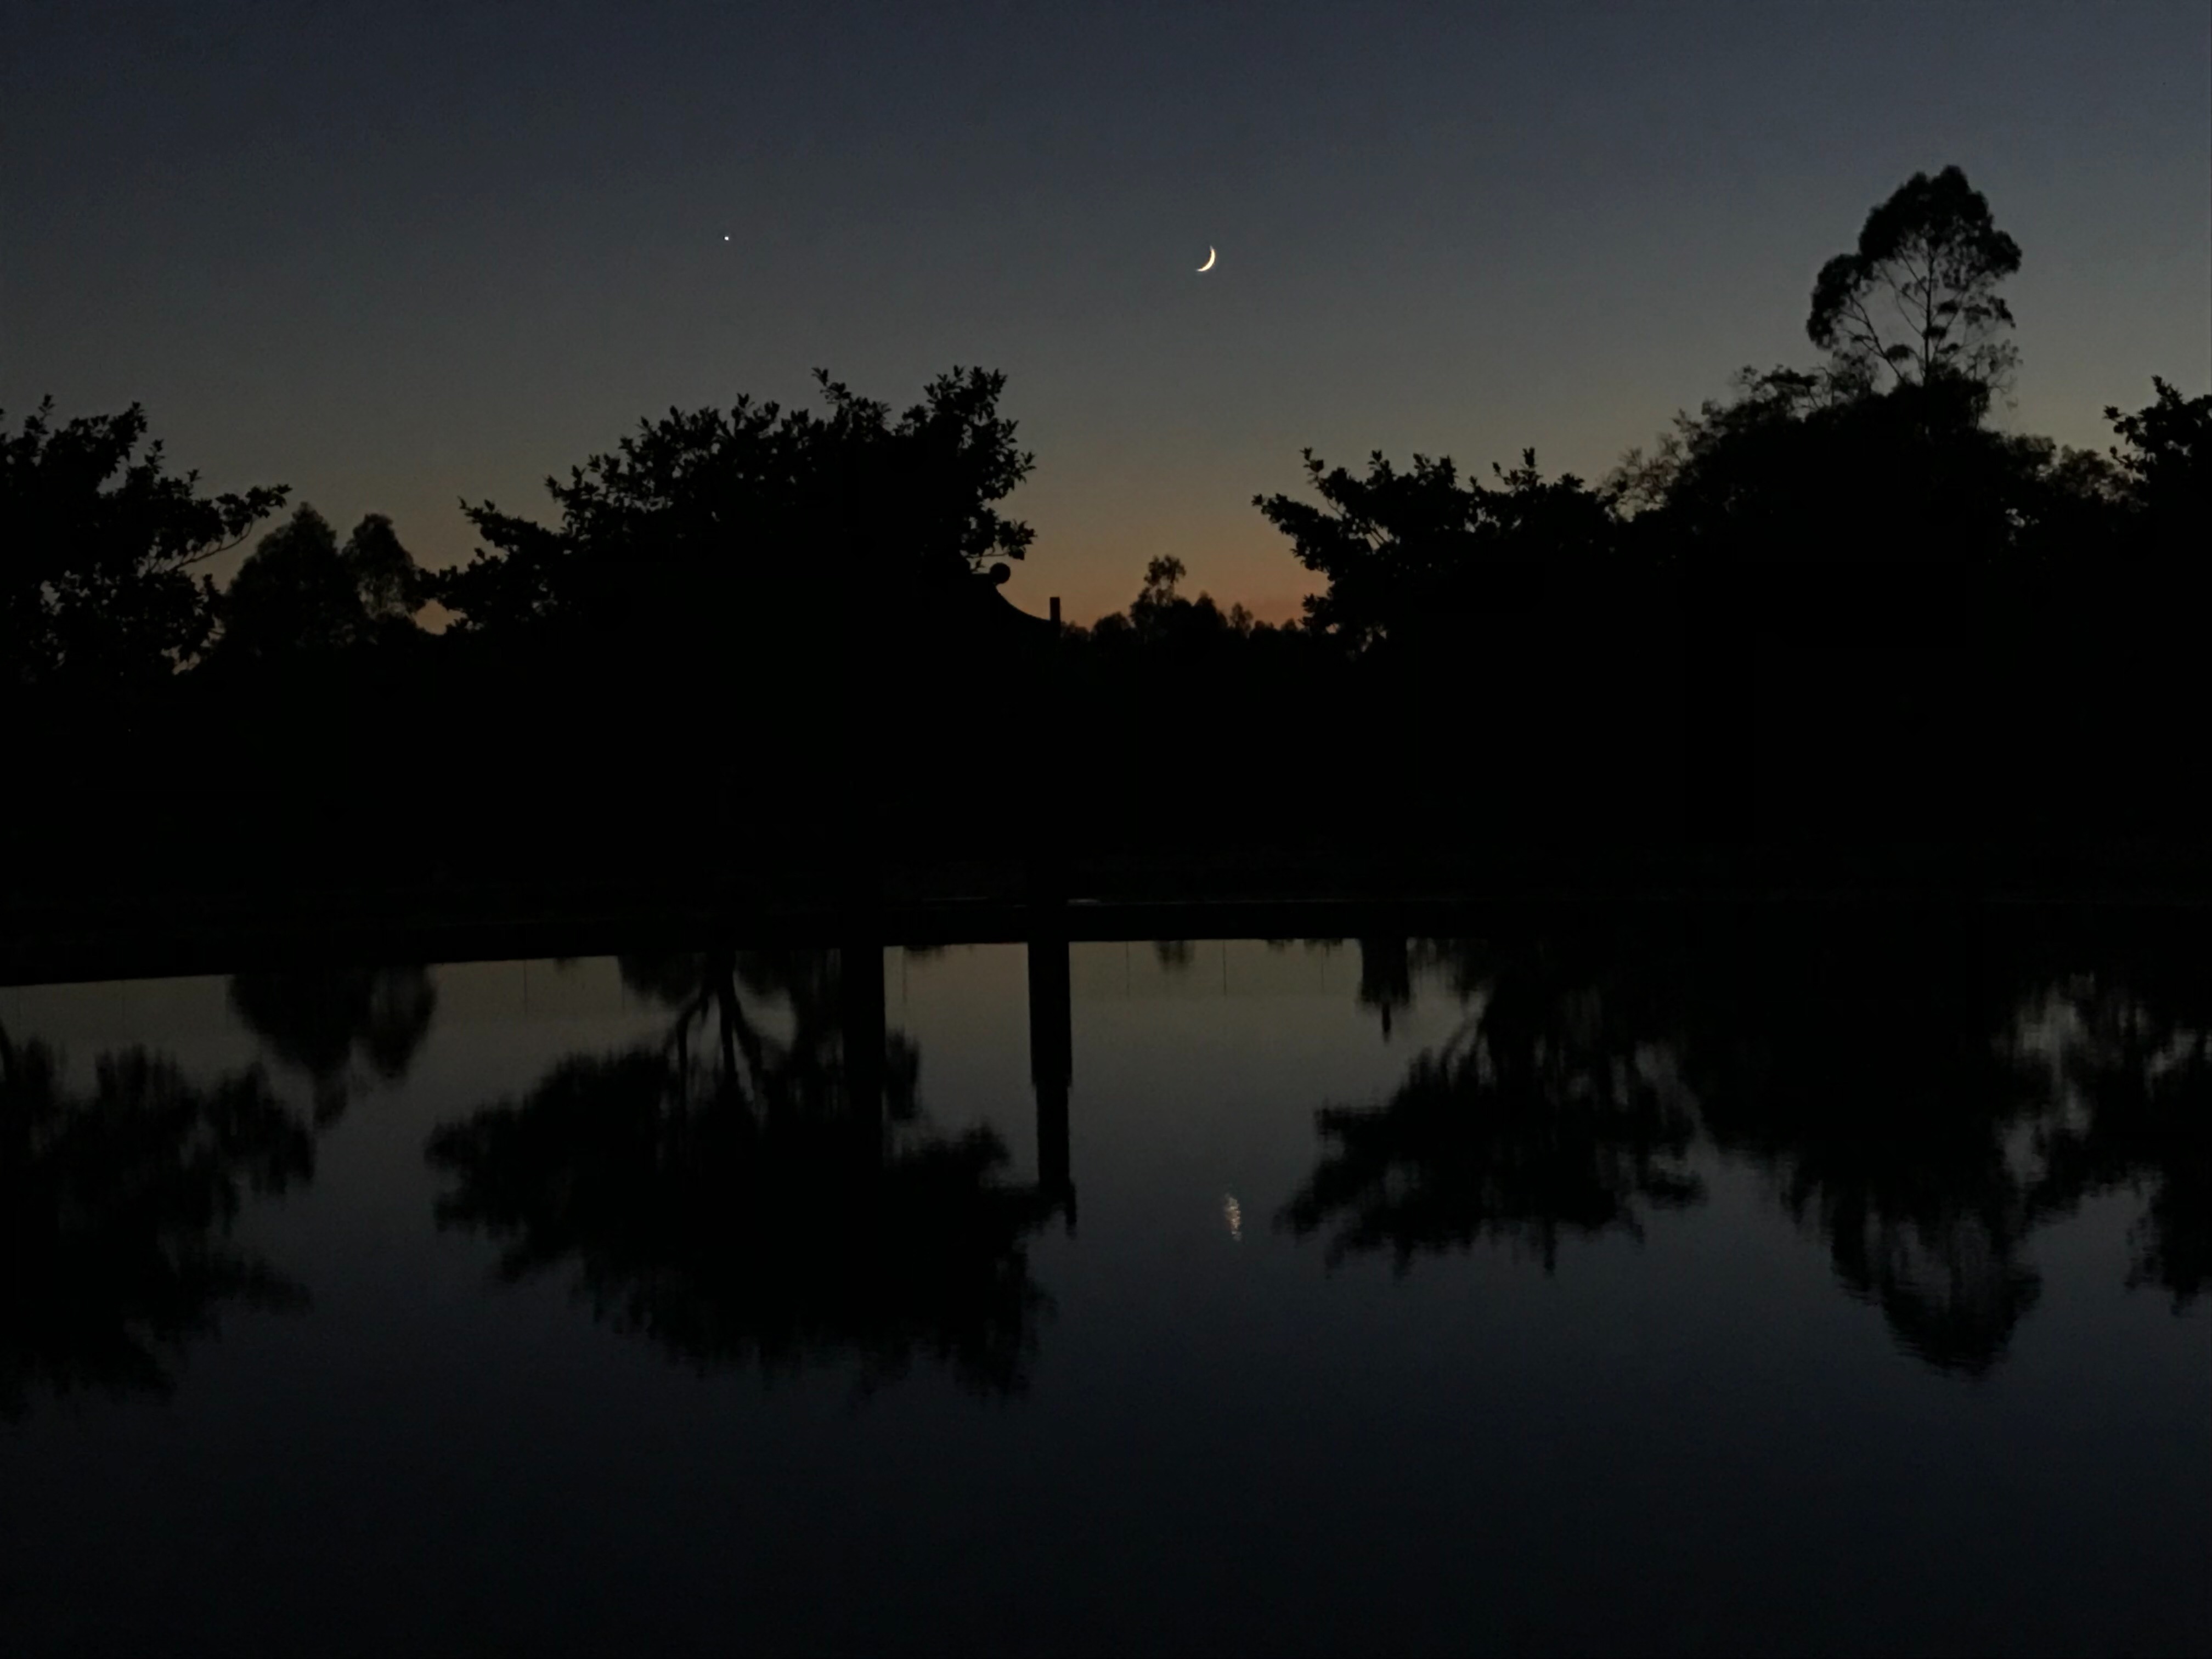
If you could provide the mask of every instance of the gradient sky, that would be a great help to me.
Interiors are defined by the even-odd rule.
[[[806,402],[813,366],[902,407],[931,374],[957,363],[999,367],[1037,471],[1011,503],[1039,536],[1010,593],[1030,610],[1060,593],[1077,620],[1125,605],[1151,556],[1182,556],[1196,585],[1283,617],[1307,582],[1249,498],[1299,485],[1298,453],[1446,453],[1480,470],[1534,445],[1544,466],[1597,476],[1744,365],[1814,360],[1802,331],[1813,273],[1911,171],[1960,163],[2027,256],[2010,289],[2024,363],[2011,422],[2080,444],[2105,441],[2101,405],[2148,402],[2154,372],[2198,393],[2212,380],[2212,7],[2186,4],[1971,5],[1112,6],[106,6],[5,3],[0,98],[0,401],[12,421],[49,391],[65,416],[143,402],[173,459],[220,489],[283,481],[341,525],[379,509],[426,562],[458,560],[475,544],[458,497],[550,516],[541,479],[613,444],[642,415],[755,395]]]

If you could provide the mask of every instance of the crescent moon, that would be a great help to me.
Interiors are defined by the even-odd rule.
[[[1195,270],[1201,273],[1210,270],[1215,264],[1218,255],[1215,250],[1210,245],[1207,260]]]

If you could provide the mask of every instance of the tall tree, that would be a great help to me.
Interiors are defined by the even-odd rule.
[[[1948,376],[1994,388],[2003,381],[2015,362],[2015,349],[2001,335],[2014,320],[1996,285],[2019,270],[2022,256],[2016,242],[1996,226],[1987,202],[1955,165],[1932,177],[1918,172],[1868,215],[1855,251],[1831,258],[1817,276],[1807,329],[1814,343],[1832,352],[1838,369],[1873,390],[1883,378],[1925,386]]]

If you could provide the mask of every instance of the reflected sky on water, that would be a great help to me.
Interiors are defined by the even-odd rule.
[[[1043,945],[852,951],[744,951],[1,989],[9,1268],[0,1351],[0,1620],[20,1650],[666,1650],[2191,1651],[2212,1626],[2207,1138],[2212,1002],[2188,920],[1769,912],[1515,920],[1480,939]]]

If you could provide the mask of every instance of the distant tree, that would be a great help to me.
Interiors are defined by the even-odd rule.
[[[169,474],[159,441],[140,450],[148,420],[137,404],[120,414],[81,417],[56,425],[48,398],[13,433],[0,426],[0,688],[40,684],[66,675],[76,684],[125,685],[162,679],[200,653],[216,623],[213,586],[191,568],[242,541],[255,524],[281,507],[288,492],[279,486],[208,498],[198,493],[197,472]]]
[[[341,555],[353,578],[362,611],[374,628],[404,623],[428,601],[423,574],[410,552],[400,544],[388,515],[369,513],[355,526]]]
[[[1150,560],[1138,598],[1131,605],[1132,619],[1158,616],[1171,611],[1178,599],[1176,589],[1182,579],[1188,573],[1182,559],[1169,555]]]
[[[1177,590],[1188,570],[1181,558],[1164,555],[1149,561],[1141,588],[1126,614],[1116,613],[1100,619],[1091,629],[1091,640],[1111,651],[1133,647],[1154,658],[1163,649],[1182,655],[1202,653],[1226,642],[1248,641],[1273,630],[1257,622],[1242,604],[1234,604],[1224,611],[1209,594],[1201,592],[1195,600],[1183,597]]]
[[[227,656],[258,659],[359,646],[412,629],[411,615],[428,598],[423,577],[384,514],[368,514],[341,548],[332,526],[310,505],[302,504],[288,521],[264,537],[222,598],[222,653]]]
[[[666,628],[693,622],[721,626],[747,609],[778,619],[798,609],[847,605],[980,574],[992,558],[1023,558],[1033,532],[994,508],[1030,471],[1034,458],[1014,447],[1014,423],[997,414],[1004,375],[959,368],[929,383],[922,401],[899,416],[819,374],[829,412],[821,416],[740,398],[730,410],[676,410],[546,486],[562,511],[556,529],[501,512],[489,501],[464,507],[489,550],[435,586],[463,630],[497,631],[562,621],[611,622],[642,612]]]
[[[2012,313],[1996,289],[2021,268],[2021,249],[1994,222],[1987,202],[1955,165],[1932,177],[1918,172],[1868,215],[1855,251],[1831,258],[1817,276],[1807,329],[1813,342],[1832,353],[1838,369],[1874,390],[1887,374],[1891,385],[1915,382],[1925,386],[1948,375],[1990,388],[2001,386],[2015,363],[2014,349],[1999,333],[2013,325]]]

